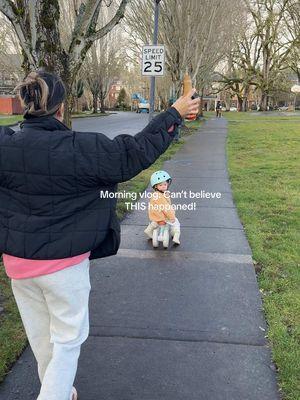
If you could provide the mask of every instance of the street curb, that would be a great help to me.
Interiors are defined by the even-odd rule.
[[[99,117],[106,117],[112,114],[118,114],[115,112],[110,112],[106,114],[98,114],[84,115],[72,116],[72,119],[83,118],[87,118],[94,117],[92,118]]]

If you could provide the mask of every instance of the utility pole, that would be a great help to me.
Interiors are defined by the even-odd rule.
[[[151,76],[150,81],[150,100],[149,119],[149,123],[153,117],[154,112],[155,92],[155,76]],[[158,34],[158,30],[159,10],[159,4],[161,0],[154,0],[155,6],[154,26],[154,28],[153,45],[157,45]]]

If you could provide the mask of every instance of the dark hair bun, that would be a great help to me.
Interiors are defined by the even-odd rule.
[[[61,79],[57,74],[40,69],[36,71],[31,71],[23,81],[16,86],[14,90],[19,90],[20,98],[24,108],[24,118],[28,115],[34,116],[53,115],[58,109],[60,105],[64,102],[66,94],[65,86]]]

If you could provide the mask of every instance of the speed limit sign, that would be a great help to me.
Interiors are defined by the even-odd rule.
[[[143,46],[142,53],[142,75],[151,76],[164,76],[165,50],[164,45],[147,45]]]

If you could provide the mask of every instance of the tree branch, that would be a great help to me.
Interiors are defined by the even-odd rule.
[[[12,1],[8,0],[0,0],[0,10],[11,22],[16,16],[16,15],[14,11],[14,5]]]
[[[36,10],[37,0],[29,0],[29,19],[30,23],[31,39],[31,44],[33,51],[36,47],[37,36],[36,23],[36,18],[35,14]]]
[[[118,24],[120,20],[124,17],[126,6],[129,0],[122,0],[122,1],[115,15],[105,26],[98,30],[93,34],[88,35],[87,37],[88,41],[93,42],[99,39],[104,36],[109,32],[110,32],[113,27]]]
[[[21,47],[22,47],[27,57],[30,64],[35,66],[35,61],[31,51],[31,47],[30,43],[28,43],[20,15],[17,14],[16,9],[16,5],[10,0],[0,0],[0,10],[11,22],[19,39]]]

